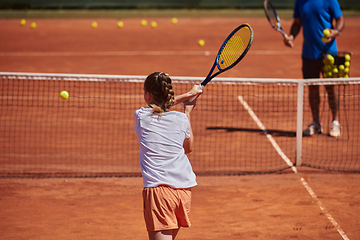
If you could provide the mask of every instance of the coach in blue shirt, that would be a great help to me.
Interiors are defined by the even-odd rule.
[[[304,39],[302,51],[302,70],[304,79],[311,78],[319,78],[323,65],[323,54],[337,52],[337,47],[336,38],[340,35],[344,25],[344,20],[340,6],[337,0],[296,0],[293,15],[293,21],[289,36],[284,41],[287,46],[293,47],[295,38],[303,26],[303,35]],[[322,129],[319,117],[319,108],[320,104],[319,85],[314,86],[309,86],[309,101],[313,117],[313,121],[303,133],[303,135],[308,136],[315,134],[322,134]],[[336,137],[340,137],[340,125],[338,115],[338,107],[337,90],[335,86],[330,85],[326,85],[326,89],[329,97],[329,107],[331,108],[333,120],[330,130],[330,136]],[[327,41],[323,42],[322,39],[324,29],[329,29],[330,33],[327,37]],[[335,18],[335,26],[332,24]]]

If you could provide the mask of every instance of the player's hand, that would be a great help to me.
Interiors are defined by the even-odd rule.
[[[190,89],[189,93],[192,97],[195,96],[202,94],[203,90],[199,89],[198,90],[199,85],[195,85]]]
[[[291,35],[286,37],[285,36],[284,41],[285,45],[289,47],[294,47],[293,41],[294,39],[293,35]]]

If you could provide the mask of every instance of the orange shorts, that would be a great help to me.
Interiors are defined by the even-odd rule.
[[[190,227],[191,224],[189,220],[189,216],[191,203],[191,189],[175,189],[166,185],[161,185],[156,187],[144,188],[143,191],[144,217],[146,225],[147,231],[159,231],[166,230],[177,229],[181,227]]]

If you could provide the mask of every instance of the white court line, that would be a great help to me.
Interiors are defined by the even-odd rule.
[[[291,162],[287,157],[282,151],[276,142],[272,137],[270,134],[268,134],[265,127],[250,107],[247,103],[243,98],[242,96],[238,96],[239,100],[259,127],[261,130],[265,132],[267,137],[275,149],[287,164],[292,167],[292,170],[296,173],[297,173],[297,169],[295,168]],[[344,240],[350,240],[340,226],[325,208],[317,196],[304,179],[305,178],[301,178],[300,180],[311,196],[318,205],[321,210],[337,230]]]
[[[277,152],[288,165],[289,166],[291,167],[295,174],[296,172],[297,174],[297,170],[296,168],[290,160],[284,153],[271,135],[267,133],[267,131],[265,127],[256,115],[251,108],[243,98],[242,96],[238,96],[238,98],[241,103],[248,112],[260,129],[265,132],[266,136]]]
[[[323,205],[314,192],[308,184],[304,179],[305,178],[301,178],[300,180],[311,196],[318,205],[321,210],[333,225],[337,230],[344,240],[350,240],[342,229],[339,225],[326,209],[323,206]]]

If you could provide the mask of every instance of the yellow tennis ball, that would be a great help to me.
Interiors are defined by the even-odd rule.
[[[143,19],[142,21],[141,19],[141,24],[142,26],[146,26],[147,25],[147,21]]]
[[[25,25],[26,24],[26,20],[24,19],[23,18],[20,22],[21,25]]]
[[[34,22],[31,23],[31,28],[36,28],[37,26],[38,25]]]
[[[343,71],[345,68],[345,66],[341,64],[341,66],[340,64],[338,69],[341,71]]]
[[[328,29],[324,29],[323,32],[324,36],[329,36],[330,34],[330,30]]]
[[[66,100],[69,98],[69,93],[66,91],[62,91],[60,94],[61,99]]]
[[[157,22],[153,21],[152,20],[151,25],[153,28],[157,27]]]
[[[178,23],[178,19],[174,17],[174,19],[173,17],[171,21],[173,24],[177,24]]]
[[[349,68],[345,68],[344,70],[346,74],[347,73],[349,72]]]
[[[328,38],[324,37],[323,37],[320,39],[324,42],[327,42],[328,40]]]
[[[338,68],[335,67],[332,71],[334,73],[338,73]]]
[[[344,65],[346,66],[344,67],[349,67],[350,66],[350,62],[349,61],[345,61]]]
[[[198,41],[198,43],[200,46],[204,46],[205,45],[205,41],[201,39]]]
[[[351,57],[350,58],[350,54],[345,54],[345,59],[346,61],[350,61]]]
[[[125,24],[121,21],[118,21],[117,24],[118,27],[122,28],[124,25]]]
[[[92,22],[91,26],[94,28],[97,28],[98,27],[98,23],[96,22]]]

